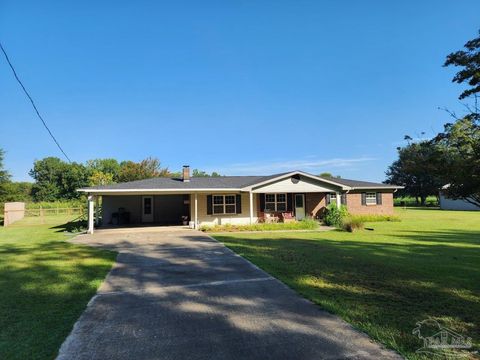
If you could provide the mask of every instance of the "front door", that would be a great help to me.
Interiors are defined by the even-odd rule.
[[[297,220],[301,220],[305,218],[305,198],[304,194],[295,194],[295,216]]]
[[[143,196],[142,199],[142,222],[146,223],[151,222],[153,222],[153,196]]]

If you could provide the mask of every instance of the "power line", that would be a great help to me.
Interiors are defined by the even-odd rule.
[[[17,74],[5,50],[0,41],[0,48],[4,54],[5,58],[13,73],[15,78],[20,85],[26,95],[30,101],[38,117],[41,121],[51,137],[57,146],[63,154],[68,161],[71,162],[70,158],[68,156],[59,143],[51,131],[43,118],[40,114],[36,106],[34,101],[28,92],[20,79]]]

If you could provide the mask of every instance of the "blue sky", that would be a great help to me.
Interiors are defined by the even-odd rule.
[[[478,33],[480,6],[478,1],[239,1],[49,1],[45,2],[0,0],[0,39],[47,122],[72,160],[82,162],[88,159],[109,157],[137,160],[150,156],[157,157],[174,172],[184,164],[229,175],[266,174],[296,169],[317,173],[328,171],[346,178],[381,181],[406,133],[416,138],[424,130],[430,137],[451,119],[437,107],[462,108],[457,98],[462,88],[450,82],[455,70],[442,67],[446,54],[459,48]],[[28,173],[35,159],[61,155],[37,118],[2,57],[0,63],[0,146],[7,151],[5,164],[16,180],[30,180]]]

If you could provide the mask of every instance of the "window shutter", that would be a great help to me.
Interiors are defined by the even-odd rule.
[[[341,196],[341,204],[346,206],[347,204],[347,195],[346,193],[342,193]]]
[[[259,193],[261,194],[258,194],[260,201],[260,211],[263,212],[265,211],[265,194]]]
[[[376,195],[377,206],[378,205],[382,205],[382,194],[381,192],[377,192]]]
[[[212,214],[212,195],[207,195],[207,214],[210,215]]]
[[[325,202],[327,207],[330,203],[330,195],[328,192],[325,197]]]
[[[366,193],[362,193],[361,196],[361,203],[362,205],[366,205]]]
[[[287,211],[289,212],[293,211],[293,194],[291,193],[287,193],[286,197],[287,203]]]
[[[236,212],[237,214],[241,214],[242,213],[241,200],[241,196],[242,195],[238,194],[236,196]]]

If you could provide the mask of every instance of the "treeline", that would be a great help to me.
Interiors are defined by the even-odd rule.
[[[56,157],[49,157],[35,161],[29,173],[35,183],[21,182],[12,182],[10,175],[3,165],[4,152],[0,148],[0,202],[13,201],[54,201],[79,199],[82,195],[76,191],[78,188],[138,180],[156,177],[181,177],[181,172],[172,172],[166,167],[162,167],[159,159],[149,157],[139,162],[129,161],[119,161],[113,158],[88,160],[86,163],[66,162]],[[196,169],[192,170],[192,176],[220,176],[217,172],[209,173]]]
[[[461,199],[480,207],[480,110],[479,106],[480,84],[480,36],[464,44],[466,49],[449,54],[444,65],[461,68],[451,81],[468,86],[460,95],[458,99],[466,101],[465,112],[461,117],[447,110],[454,122],[445,124],[444,131],[438,134],[429,140],[415,141],[410,136],[406,136],[407,145],[398,149],[398,159],[387,170],[387,183],[404,185],[405,189],[401,191],[398,195],[408,195],[419,199],[423,206],[428,195],[436,195],[441,191],[451,198],[456,199]]]

